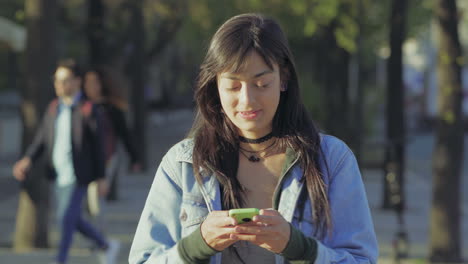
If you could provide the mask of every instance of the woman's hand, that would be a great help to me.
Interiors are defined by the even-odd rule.
[[[290,232],[291,232],[289,223],[284,219],[278,211],[271,209],[262,209],[258,215],[253,218],[251,223],[238,225],[234,228],[234,234],[231,234],[230,239],[237,240],[245,240],[264,248],[275,253],[280,253],[284,250],[288,243],[290,238]]]
[[[234,231],[236,223],[236,220],[228,215],[228,211],[211,211],[207,217],[201,225],[201,233],[203,238],[208,245],[212,248],[220,252],[234,243],[239,240],[230,238],[230,236]]]
[[[98,193],[98,194],[100,197],[104,197],[108,194],[109,190],[109,184],[107,180],[108,179],[102,178],[97,181]]]

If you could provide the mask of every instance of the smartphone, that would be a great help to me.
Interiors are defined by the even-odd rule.
[[[229,210],[229,216],[235,218],[238,224],[241,224],[252,221],[252,219],[254,216],[259,214],[259,209],[255,208],[241,208],[239,209],[233,209]]]

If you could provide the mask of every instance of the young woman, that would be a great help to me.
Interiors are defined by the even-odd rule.
[[[141,170],[141,165],[139,158],[130,138],[130,134],[126,124],[125,116],[123,110],[126,106],[125,101],[114,91],[114,84],[111,80],[109,75],[105,69],[101,67],[95,67],[87,71],[84,77],[84,91],[87,98],[92,101],[103,114],[105,120],[103,120],[103,127],[106,162],[106,177],[110,184],[107,196],[107,200],[112,201],[117,200],[118,196],[118,182],[121,160],[121,156],[119,150],[120,142],[122,143],[130,158],[133,172]]]
[[[195,91],[197,114],[190,137],[171,148],[159,166],[138,225],[129,258],[129,263],[377,263],[378,248],[366,196],[358,166],[350,149],[339,139],[318,132],[300,99],[300,90],[292,55],[285,36],[279,25],[273,20],[257,14],[246,14],[232,17],[220,27],[213,37],[200,71]],[[227,213],[231,208],[261,208],[259,215],[246,224],[239,224]]]

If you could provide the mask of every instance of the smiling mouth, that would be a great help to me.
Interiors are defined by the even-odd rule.
[[[251,119],[257,117],[260,111],[258,110],[254,111],[239,111],[240,116],[243,118],[247,119]]]

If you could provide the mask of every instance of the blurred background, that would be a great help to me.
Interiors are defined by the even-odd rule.
[[[30,142],[48,102],[54,97],[52,77],[58,59],[72,57],[85,66],[105,65],[110,71],[119,91],[128,101],[126,116],[139,153],[143,158],[143,172],[125,174],[120,183],[120,200],[106,205],[104,230],[109,236],[120,240],[124,246],[120,254],[120,263],[127,263],[128,250],[155,171],[164,153],[187,133],[193,118],[193,83],[211,37],[220,24],[234,15],[247,12],[260,12],[274,17],[280,22],[289,39],[296,62],[304,101],[312,116],[323,131],[343,139],[352,149],[359,161],[380,246],[380,263],[468,263],[468,157],[464,154],[468,113],[468,70],[465,53],[468,47],[468,1],[460,0],[232,0],[1,0],[0,5],[0,263],[48,263],[54,255],[58,234],[53,218],[53,203],[39,163],[32,172],[39,176],[27,186],[21,186],[12,177],[11,168]],[[76,235],[69,263],[96,263],[97,259],[85,240]],[[18,212],[18,205],[24,197],[19,194],[26,193],[30,204],[24,212]]]

